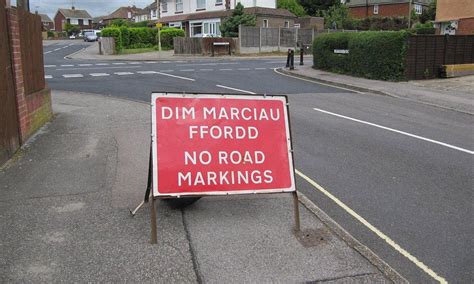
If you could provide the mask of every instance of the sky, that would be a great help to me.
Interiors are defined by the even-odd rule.
[[[47,14],[52,20],[56,13],[58,8],[69,8],[73,5],[78,9],[87,10],[92,17],[107,15],[114,11],[116,9],[123,6],[131,6],[135,5],[140,8],[143,8],[151,3],[155,0],[104,0],[100,1],[88,0],[30,0],[30,11],[33,12],[37,10],[38,13]],[[16,1],[12,0],[11,2],[13,6]]]

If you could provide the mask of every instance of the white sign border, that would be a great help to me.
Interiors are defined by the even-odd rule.
[[[208,93],[199,94],[195,93],[177,93],[153,92],[151,98],[151,115],[152,119],[151,128],[152,157],[153,167],[152,171],[153,175],[153,180],[152,184],[153,192],[153,197],[162,197],[201,196],[212,196],[252,194],[275,193],[287,193],[296,192],[292,143],[289,120],[288,105],[288,101],[285,95],[256,95]],[[284,114],[287,140],[288,158],[290,173],[291,184],[289,188],[243,190],[227,191],[191,192],[179,193],[169,193],[163,194],[158,191],[158,168],[157,159],[158,155],[157,150],[156,115],[156,99],[160,97],[183,98],[207,98],[261,100],[278,100],[282,102],[284,106]]]

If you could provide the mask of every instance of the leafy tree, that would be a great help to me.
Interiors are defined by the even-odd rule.
[[[324,18],[325,26],[327,28],[334,28],[341,29],[347,27],[352,21],[352,17],[350,16],[348,7],[345,5],[333,5],[327,10],[326,11],[322,11],[322,14]]]
[[[127,27],[130,26],[130,22],[124,19],[115,19],[111,21],[109,25],[110,26],[122,27],[123,26]]]
[[[308,15],[313,16],[320,14],[322,10],[323,11],[327,10],[331,7],[340,3],[340,0],[298,0],[301,5],[305,10]]]
[[[231,16],[225,19],[222,23],[220,27],[221,33],[226,37],[238,37],[238,31],[239,25],[248,26],[256,26],[256,19],[255,15],[245,14],[244,11],[244,6],[239,2],[236,6]]]
[[[299,17],[306,15],[305,9],[296,1],[298,0],[278,0],[277,3],[277,8],[287,9],[288,10],[294,14]]]
[[[69,23],[66,23],[64,29],[68,36],[75,35],[79,34],[80,33],[80,29],[77,25],[73,25]]]
[[[419,17],[419,19],[421,23],[425,23],[429,21],[433,21],[435,20],[436,12],[436,5],[437,1],[435,0],[429,4],[428,9],[424,10],[422,14]]]

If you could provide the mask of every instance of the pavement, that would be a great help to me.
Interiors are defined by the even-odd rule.
[[[295,235],[293,231],[293,214],[292,199],[287,195],[273,195],[203,198],[187,208],[177,209],[164,202],[157,202],[158,220],[158,245],[149,245],[150,227],[148,204],[132,218],[127,210],[142,201],[146,184],[149,144],[149,104],[97,95],[73,92],[53,91],[54,120],[41,129],[0,172],[0,230],[0,282],[113,282],[118,281],[178,283],[274,282],[382,283],[406,281],[368,249],[353,238],[326,215],[304,195],[300,195],[302,232]]]
[[[89,60],[111,60],[134,61],[144,61],[167,60],[208,60],[212,58],[198,55],[174,55],[174,50],[167,50],[134,54],[103,55],[99,55],[99,45],[97,42],[93,42],[83,49],[67,56],[68,59]],[[238,60],[241,59],[261,59],[262,57],[269,58],[286,58],[285,54],[277,55],[270,53],[265,55],[251,54],[243,55],[223,56],[213,57],[213,59]]]
[[[449,79],[421,80],[405,82],[394,82],[374,80],[349,76],[325,71],[312,68],[311,64],[300,66],[295,66],[295,70],[290,70],[286,68],[280,68],[280,71],[287,74],[309,79],[319,82],[363,92],[368,92],[416,101],[422,103],[467,113],[474,114],[474,76],[468,76]]]

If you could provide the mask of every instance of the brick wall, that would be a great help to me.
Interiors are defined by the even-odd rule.
[[[473,35],[474,33],[474,17],[472,18],[470,18],[460,19],[458,23],[458,28],[456,32],[456,35]]]
[[[39,128],[45,123],[50,120],[52,116],[51,93],[47,88],[31,94],[25,95],[24,76],[24,71],[22,67],[21,46],[20,31],[18,14],[16,8],[7,8],[7,12],[8,30],[10,42],[15,88],[17,108],[19,123],[20,140],[22,144]]]
[[[259,27],[263,27],[263,21],[264,19],[268,20],[268,27],[279,27],[283,28],[285,23],[285,21],[288,21],[289,22],[289,26],[290,28],[294,27],[294,22],[295,22],[293,18],[282,18],[278,17],[266,16],[257,15],[256,20],[256,26]]]
[[[374,15],[373,13],[374,9],[372,4],[368,6],[368,16],[378,16],[387,17],[404,16],[408,16],[409,7],[409,3],[401,3],[397,4],[379,4],[379,11],[377,15]],[[350,7],[349,10],[351,15],[356,18],[365,18],[367,9],[364,5],[363,7]]]
[[[55,31],[60,32],[64,31],[63,30],[63,21],[65,21],[65,17],[60,13],[59,12],[55,15],[54,20]]]

